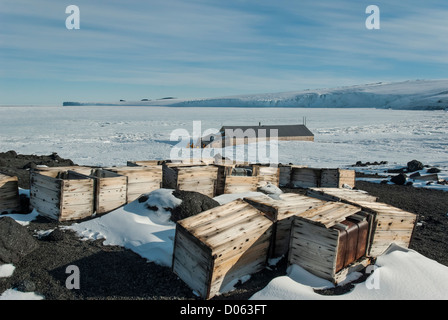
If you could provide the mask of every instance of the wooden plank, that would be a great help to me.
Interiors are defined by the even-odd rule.
[[[345,218],[361,211],[360,207],[356,207],[348,204],[335,202],[329,202],[320,206],[307,211],[299,215],[301,218],[306,219],[314,223],[322,225],[329,228],[335,224],[345,220]]]
[[[242,275],[252,274],[265,266],[272,233],[272,222],[259,211],[242,200],[238,199],[226,204],[203,212],[197,215],[178,221],[176,226],[176,239],[174,255],[181,254],[173,260],[180,277],[185,277],[184,281],[201,290],[201,295],[207,299],[213,297],[224,286],[233,280],[238,278]],[[194,270],[199,265],[207,265],[207,271],[195,276]],[[182,236],[189,236],[189,241],[187,246]],[[180,230],[180,237],[177,236],[178,230]],[[190,253],[186,253],[187,249]]]
[[[16,176],[11,176],[3,174],[0,174],[0,213],[5,212],[3,211],[10,212],[19,208],[20,204],[19,194],[18,179]]]
[[[329,280],[333,279],[335,273],[336,257],[338,246],[339,231],[333,229],[329,229],[313,224],[306,220],[296,217],[295,216],[291,233],[290,248],[288,256],[288,260],[289,264],[297,264],[301,266],[312,273]]]

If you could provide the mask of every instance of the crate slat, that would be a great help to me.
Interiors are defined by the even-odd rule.
[[[227,285],[240,277],[254,273],[265,267],[272,231],[272,222],[258,210],[242,200],[238,199],[226,204],[203,212],[197,215],[181,220],[177,222],[173,258],[173,270],[186,284],[199,293],[202,298],[209,299],[218,293]]]
[[[20,204],[19,194],[18,179],[16,176],[12,176],[0,173],[0,213],[5,212],[11,212],[19,208]]]

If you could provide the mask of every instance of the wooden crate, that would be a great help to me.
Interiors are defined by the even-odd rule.
[[[195,166],[173,163],[163,165],[163,187],[173,189],[189,191],[195,191],[206,195],[210,197],[214,197],[218,172],[218,168],[214,166],[201,165]]]
[[[0,173],[0,214],[4,212],[11,212],[19,208],[20,205],[19,194],[18,178],[16,176],[12,176]]]
[[[291,181],[292,186],[300,188],[304,188],[319,187],[321,179],[321,169],[311,168],[299,166],[291,166]]]
[[[290,247],[288,258],[288,264],[297,264],[312,273],[322,278],[338,283],[344,280],[348,273],[364,267],[370,263],[370,259],[367,255],[370,231],[370,225],[364,223],[368,220],[369,215],[362,212],[360,208],[355,206],[338,202],[329,202],[321,206],[309,210],[298,216],[294,217],[291,230]],[[348,242],[342,240],[345,233],[345,223],[349,221],[356,221],[363,222],[365,227],[363,233],[349,238]],[[347,250],[353,250],[348,253],[357,252],[352,256],[353,261],[345,261],[342,265],[339,260],[347,254]],[[363,235],[364,243],[359,242]],[[361,249],[365,251],[360,253]]]
[[[374,220],[372,229],[371,242],[368,254],[372,257],[376,257],[380,255],[393,243],[406,248],[409,247],[413,234],[417,219],[417,215],[400,209],[384,203],[368,201],[357,201],[356,205],[360,207],[364,212],[368,212],[374,216]]]
[[[114,172],[100,169],[93,169],[90,174],[89,177],[94,179],[95,183],[95,212],[99,215],[107,213],[120,207],[127,203],[127,189],[128,179],[127,177]]]
[[[360,190],[349,189],[343,188],[310,188],[306,191],[308,196],[323,200],[330,201],[342,202],[356,205],[357,201],[377,202],[378,198],[368,194],[367,192]]]
[[[221,195],[225,193],[225,189],[226,179],[227,176],[231,176],[234,165],[232,164],[227,164],[221,163],[223,164],[217,164],[213,165],[217,168],[217,179],[216,183],[215,196]]]
[[[59,167],[38,167],[34,169],[33,170],[33,171],[40,172],[64,172],[71,171],[79,173],[85,175],[90,175],[90,174],[95,167],[81,166],[63,166]]]
[[[79,173],[72,171],[59,171],[53,171],[31,172],[30,177],[30,204],[42,215],[55,220],[62,221],[77,220],[87,218],[92,216],[94,212],[94,179]]]
[[[322,169],[321,174],[321,180],[319,186],[325,188],[342,188],[345,184],[351,187],[355,187],[355,170],[335,169]]]
[[[186,284],[203,298],[208,300],[242,277],[252,274],[265,268],[272,230],[272,221],[264,216],[261,212],[242,200],[238,199],[229,203],[203,212],[197,215],[178,221],[176,231],[174,245],[172,269]]]
[[[161,160],[144,160],[142,161],[127,161],[127,166],[133,167],[144,166],[148,166],[161,165],[167,161]]]
[[[225,182],[224,194],[241,193],[252,192],[257,191],[258,185],[258,177],[254,176],[227,176]]]
[[[253,165],[253,176],[257,176],[258,178],[258,186],[262,186],[268,184],[266,183],[270,183],[278,187],[279,185],[280,173],[280,169],[278,166],[262,165],[257,164]]]
[[[232,162],[224,164],[215,164],[214,166],[218,168],[217,174],[217,178],[216,189],[215,195],[250,192],[257,191],[259,184],[259,176],[254,176],[254,167],[247,163],[235,163]]]
[[[162,166],[158,165],[154,165],[152,166],[141,166],[131,167],[127,166],[106,168],[103,170],[114,172],[122,176],[127,176],[127,204],[139,198],[143,194],[148,193],[161,188],[162,184]]]
[[[293,168],[307,168],[307,166],[301,165],[297,165],[287,164],[289,165],[283,164],[279,164],[279,186],[284,187],[289,186],[291,183]]]
[[[244,198],[244,200],[264,213],[274,222],[273,229],[273,233],[270,256],[273,257],[279,257],[287,254],[289,248],[291,228],[293,217],[313,208],[320,206],[326,203],[326,202],[310,197],[294,193],[283,193],[285,194],[280,194],[278,199],[274,199],[266,195]]]

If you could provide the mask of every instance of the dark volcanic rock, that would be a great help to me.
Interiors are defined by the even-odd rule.
[[[0,171],[10,175],[17,176],[19,180],[19,187],[26,189],[30,189],[29,180],[29,171],[40,165],[44,165],[49,167],[62,166],[71,166],[75,165],[73,161],[69,159],[62,159],[56,152],[49,155],[26,155],[18,154],[14,151],[8,151],[6,152],[0,152]]]
[[[407,163],[407,168],[408,172],[414,172],[419,170],[423,170],[424,169],[424,165],[419,161],[417,160],[413,160]]]
[[[177,198],[182,200],[181,204],[173,209],[171,216],[171,220],[175,222],[182,219],[192,216],[207,210],[211,209],[220,205],[218,202],[207,196],[203,194],[197,192],[191,191],[183,191],[177,190],[173,191],[173,195]]]
[[[407,178],[405,174],[401,173],[397,175],[393,177],[392,177],[390,181],[398,185],[404,185],[406,182]]]
[[[13,219],[8,217],[0,218],[0,263],[16,263],[23,257],[38,248],[38,244],[36,240],[29,234],[25,227],[22,226]]]

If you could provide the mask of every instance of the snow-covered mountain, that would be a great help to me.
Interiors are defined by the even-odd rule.
[[[315,108],[380,108],[403,109],[443,109],[448,108],[448,80],[419,80],[415,81],[411,81],[391,83],[379,83],[364,85],[337,88],[266,94],[244,95],[209,99],[185,101],[175,104],[179,106],[225,107],[231,106],[240,107],[292,107]]]
[[[443,80],[417,80],[401,82],[385,83],[381,82],[372,84],[323,89],[307,90],[290,92],[257,94],[186,100],[180,99],[164,99],[145,101],[133,101],[114,103],[64,103],[64,105],[116,105],[161,106],[192,107],[274,107],[319,108],[385,108],[409,110],[441,110],[448,108],[448,79]]]

